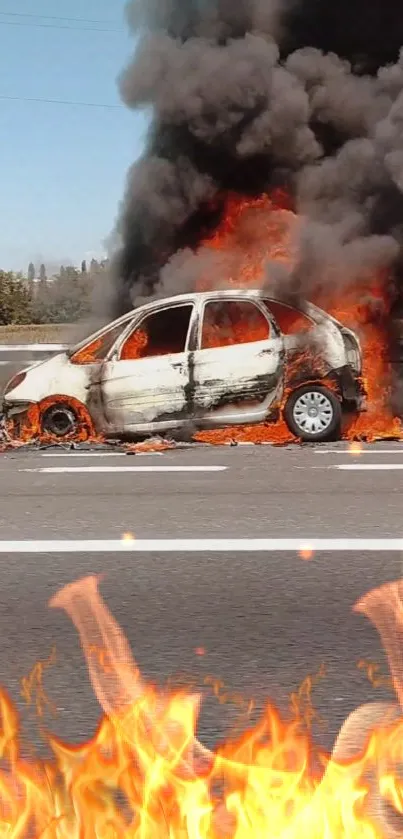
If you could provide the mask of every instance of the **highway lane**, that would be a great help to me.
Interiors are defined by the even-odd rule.
[[[272,448],[251,446],[196,448],[169,451],[160,456],[90,456],[78,453],[20,452],[4,455],[1,460],[0,506],[0,539],[17,538],[119,538],[124,531],[133,531],[138,538],[204,536],[249,538],[272,536],[354,536],[369,537],[402,535],[401,502],[403,475],[401,471],[345,472],[332,468],[336,465],[366,465],[375,459],[377,464],[403,464],[403,448],[393,444],[370,447],[371,452],[386,450],[386,454],[353,456],[346,453],[345,444],[337,446]],[[225,467],[221,472],[132,472],[127,469],[145,467],[149,468],[172,467],[198,468]],[[89,472],[83,470],[95,468],[121,471]],[[62,470],[55,473],[41,472],[45,469]]]
[[[110,608],[123,626],[145,676],[162,684],[179,672],[202,686],[206,675],[221,677],[231,691],[240,691],[261,703],[269,696],[285,708],[288,693],[296,689],[304,677],[326,663],[327,675],[314,690],[314,702],[325,723],[315,734],[329,748],[344,717],[361,702],[386,695],[371,687],[356,663],[362,658],[380,662],[386,673],[386,665],[376,632],[365,619],[353,614],[350,607],[363,592],[402,575],[401,553],[321,552],[304,562],[296,552],[203,552],[87,553],[83,541],[72,554],[50,553],[43,543],[38,554],[0,552],[0,679],[23,710],[20,682],[39,658],[47,657],[54,642],[59,657],[44,679],[46,688],[59,711],[45,720],[59,735],[74,741],[90,736],[100,711],[90,687],[77,635],[64,614],[47,609],[47,601],[60,586],[89,572],[106,574],[102,588]],[[265,537],[361,536],[378,538],[401,535],[401,495],[403,471],[345,472],[332,467],[349,463],[403,464],[403,448],[385,443],[354,459],[341,447],[275,449],[268,447],[205,448],[169,451],[162,455],[107,457],[45,452],[18,452],[0,457],[0,540],[119,539],[124,532],[133,532],[138,538]],[[235,709],[208,698],[202,710],[200,736],[211,745],[235,719]],[[92,468],[185,468],[189,471],[89,472],[80,470]],[[23,711],[25,736],[38,743],[38,731],[33,715]],[[38,469],[73,469],[78,472],[42,472]]]

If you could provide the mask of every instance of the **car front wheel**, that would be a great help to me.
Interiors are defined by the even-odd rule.
[[[284,419],[291,433],[303,441],[317,442],[338,439],[341,433],[341,427],[342,413],[340,401],[329,388],[319,385],[314,384],[303,386],[292,392],[288,398],[284,408]]]
[[[72,440],[77,441],[86,441],[95,434],[91,418],[86,407],[79,401],[71,397],[53,396],[42,401],[38,406],[38,433],[56,441]]]

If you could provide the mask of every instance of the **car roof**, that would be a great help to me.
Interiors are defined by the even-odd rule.
[[[144,313],[155,308],[158,304],[162,307],[177,304],[194,303],[203,299],[208,300],[221,300],[237,298],[242,299],[248,299],[255,298],[275,302],[301,312],[318,324],[328,320],[339,326],[342,326],[336,319],[312,303],[304,301],[299,301],[295,304],[282,299],[280,295],[274,295],[265,289],[245,288],[229,288],[231,289],[210,290],[202,292],[190,292],[169,297],[153,298],[150,302],[141,304],[112,322],[110,322],[78,344],[71,348],[72,355],[86,345],[89,341],[94,340],[110,328],[116,327],[127,322],[139,313]]]
[[[173,304],[190,303],[203,299],[209,300],[213,299],[222,300],[234,298],[245,299],[255,298],[275,302],[305,314],[317,323],[327,320],[331,321],[340,325],[338,321],[329,314],[310,302],[301,300],[295,303],[282,298],[280,294],[274,294],[266,289],[246,288],[229,288],[231,289],[210,290],[202,292],[194,292],[175,295],[168,298],[167,297],[155,298],[151,301],[135,308],[121,318],[116,324],[136,315],[137,313],[142,312],[146,313],[149,309],[153,308],[158,304],[165,307]]]

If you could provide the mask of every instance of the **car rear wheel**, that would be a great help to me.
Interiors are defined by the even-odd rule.
[[[294,391],[289,397],[284,408],[284,419],[290,431],[298,438],[304,441],[327,441],[337,439],[340,435],[342,414],[340,402],[332,391],[324,386],[312,384],[301,387]]]

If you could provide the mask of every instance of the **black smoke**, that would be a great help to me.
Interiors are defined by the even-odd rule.
[[[132,0],[127,5],[127,18],[136,40],[135,55],[119,80],[122,98],[129,108],[149,108],[152,119],[146,150],[129,174],[117,232],[121,244],[114,261],[115,281],[114,315],[121,314],[139,299],[154,292],[164,266],[179,249],[196,247],[203,232],[218,223],[221,196],[229,189],[255,196],[275,186],[287,184],[305,221],[297,270],[299,290],[307,293],[320,276],[327,276],[326,264],[339,260],[347,277],[358,267],[390,266],[394,272],[393,295],[399,301],[401,246],[403,239],[403,53],[403,16],[400,4],[389,0],[174,0]],[[178,275],[177,293],[182,290],[183,269]]]

